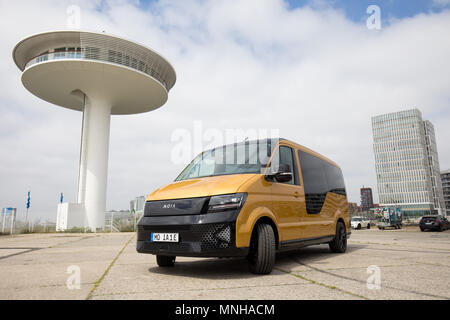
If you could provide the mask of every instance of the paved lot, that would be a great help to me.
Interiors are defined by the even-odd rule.
[[[154,256],[135,253],[135,235],[131,233],[97,234],[38,234],[0,237],[0,299],[245,299],[450,299],[450,232],[420,232],[417,227],[398,230],[354,230],[346,254],[331,254],[326,245],[308,247],[293,253],[278,254],[275,269],[271,275],[258,276],[248,273],[246,261],[242,259],[208,259],[178,258],[175,268],[163,269],[157,267]],[[366,268],[371,265],[379,266],[381,273],[381,289],[369,290],[366,283],[369,276]],[[81,273],[80,289],[68,290],[66,282],[71,275],[67,273],[68,266],[78,266]]]

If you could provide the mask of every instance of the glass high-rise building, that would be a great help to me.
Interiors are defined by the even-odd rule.
[[[405,216],[419,216],[427,214],[445,214],[445,209],[434,128],[430,121],[423,121],[421,112],[417,109],[413,109],[372,117],[373,143],[380,206],[391,206],[400,207]]]
[[[361,206],[363,211],[369,210],[370,209],[374,207],[372,191],[372,189],[367,187],[363,187],[360,189],[361,201]]]

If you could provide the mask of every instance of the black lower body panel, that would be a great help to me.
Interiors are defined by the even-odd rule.
[[[279,251],[288,251],[293,250],[312,245],[316,245],[330,242],[334,239],[334,235],[330,235],[328,236],[327,236],[312,238],[294,240],[290,240],[281,242],[279,249]]]
[[[201,257],[227,257],[246,256],[248,253],[248,248],[236,248],[235,229],[236,212],[227,213],[184,216],[144,217],[138,222],[137,239],[137,251],[141,253],[147,253],[159,255],[174,256]],[[151,234],[155,232],[160,233],[179,233],[179,242],[151,242]]]

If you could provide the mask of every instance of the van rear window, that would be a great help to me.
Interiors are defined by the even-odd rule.
[[[303,179],[306,202],[306,209],[309,214],[315,214],[320,213],[327,194],[329,192],[346,195],[344,180],[340,169],[329,163],[321,159],[306,152],[299,150],[298,152]]]

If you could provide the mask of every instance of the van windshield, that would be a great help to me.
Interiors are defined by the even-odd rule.
[[[240,174],[255,173],[259,174],[263,172],[269,160],[274,144],[270,139],[265,140],[247,141],[246,142],[227,145],[206,151],[198,155],[181,173],[174,181],[178,181],[196,178],[223,175]]]

